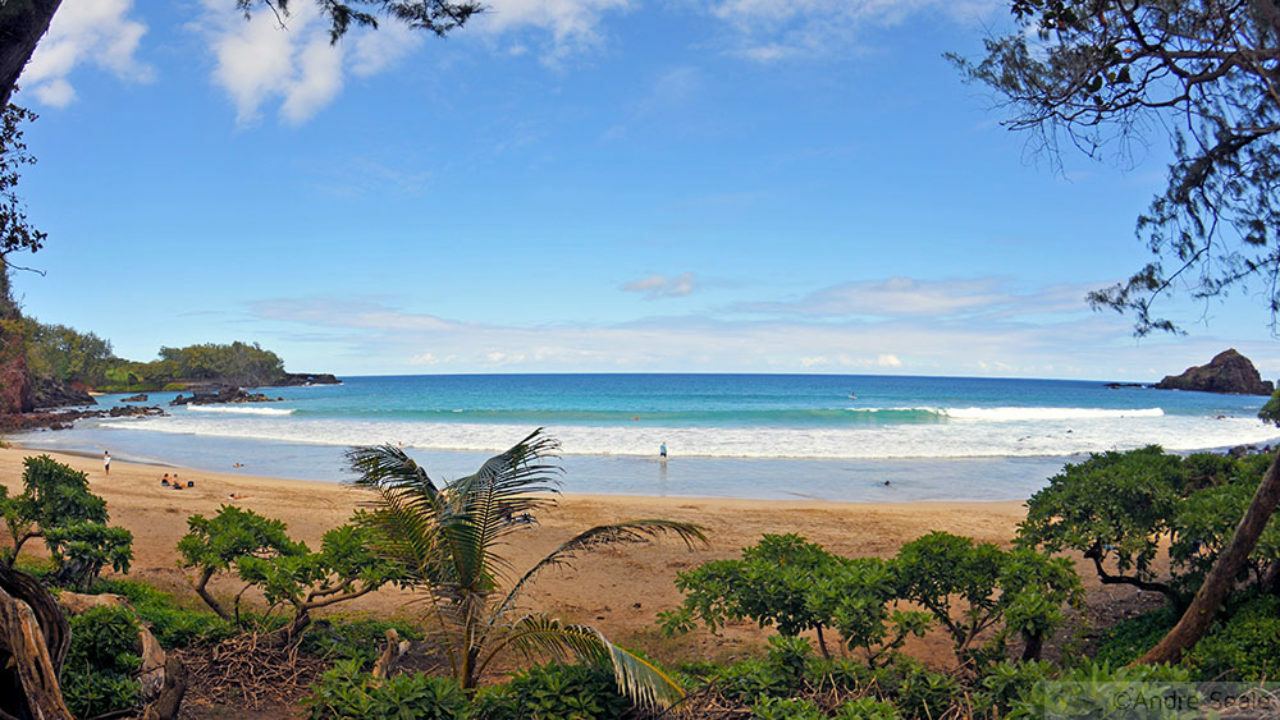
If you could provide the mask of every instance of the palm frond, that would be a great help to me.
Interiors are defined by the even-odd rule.
[[[585,625],[563,624],[556,619],[540,614],[524,616],[510,627],[510,633],[494,647],[482,663],[481,668],[502,650],[509,647],[530,657],[549,656],[562,661],[575,659],[610,663],[619,691],[641,707],[666,709],[678,703],[685,695],[684,691],[673,678],[656,665],[612,643],[596,629]]]
[[[504,575],[511,566],[493,550],[502,537],[513,531],[513,519],[551,503],[550,499],[536,495],[558,492],[561,469],[554,454],[559,445],[539,428],[508,450],[487,460],[475,474],[450,482],[445,489],[453,511],[444,523],[444,531],[450,539],[459,578],[469,578],[478,586],[491,593],[497,576]]]
[[[661,535],[674,534],[692,550],[696,542],[706,546],[707,539],[701,526],[689,523],[657,519],[640,519],[619,523],[594,527],[566,541],[534,565],[512,586],[507,595],[496,608],[490,619],[490,626],[496,625],[503,614],[510,609],[527,584],[533,580],[541,571],[549,567],[567,565],[578,553],[613,544],[650,542]]]

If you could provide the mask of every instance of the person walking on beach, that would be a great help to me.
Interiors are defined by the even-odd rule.
[[[660,452],[660,459],[664,461],[668,458],[668,452],[667,447],[664,440],[660,445],[659,454]]]
[[[109,451],[104,451],[103,461],[105,474],[109,476],[110,469],[111,457]]]

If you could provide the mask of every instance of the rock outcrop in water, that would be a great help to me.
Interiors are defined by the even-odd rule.
[[[1272,382],[1263,380],[1251,361],[1233,349],[1228,349],[1213,358],[1207,365],[1191,367],[1181,374],[1167,376],[1153,387],[1160,389],[1185,390],[1231,394],[1271,395],[1275,389]]]
[[[34,407],[42,409],[77,406],[97,405],[96,401],[84,388],[46,378],[37,382],[33,393]]]
[[[283,401],[282,397],[273,398],[260,393],[250,393],[238,387],[220,387],[207,390],[196,390],[191,396],[178,395],[168,404],[172,406],[189,405],[272,402]]]

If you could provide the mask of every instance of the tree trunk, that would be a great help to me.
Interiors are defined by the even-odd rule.
[[[61,0],[9,0],[0,3],[0,108],[7,105],[20,75],[33,53],[41,37],[45,34]]]
[[[58,676],[69,645],[69,626],[52,596],[38,581],[23,573],[0,566],[0,712],[10,717],[35,720],[72,720],[72,715],[63,701]]]
[[[202,572],[200,577],[194,588],[198,596],[222,619],[230,622],[234,621],[232,615],[222,607],[214,597],[207,591],[207,585],[214,573],[213,569],[206,568]]]
[[[159,696],[155,701],[146,707],[142,716],[142,720],[176,720],[187,685],[187,671],[178,659],[176,654],[171,654],[168,658],[165,665],[165,678],[163,687]]]
[[[1218,556],[1195,597],[1173,629],[1153,648],[1137,660],[1135,664],[1173,663],[1194,646],[1208,629],[1221,605],[1230,591],[1280,500],[1280,452],[1269,466],[1259,487],[1232,539]]]

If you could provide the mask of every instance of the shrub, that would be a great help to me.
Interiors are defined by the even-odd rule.
[[[1049,479],[1049,485],[1033,495],[1027,502],[1028,514],[1019,527],[1018,542],[1027,546],[1041,546],[1054,553],[1067,549],[1077,550],[1093,560],[1100,578],[1139,584],[1173,597],[1173,590],[1154,581],[1155,572],[1152,563],[1157,553],[1161,536],[1168,531],[1171,517],[1184,490],[1185,474],[1180,458],[1165,454],[1159,446],[1149,446],[1138,450],[1095,454],[1080,463],[1066,465],[1061,473]],[[1112,575],[1104,566],[1113,559],[1120,575]]]
[[[1156,645],[1177,622],[1178,616],[1167,606],[1121,621],[1106,631],[1094,654],[1094,661],[1101,663],[1107,663],[1112,666],[1122,666],[1131,662]]]
[[[568,720],[611,720],[621,717],[632,707],[632,703],[618,692],[612,670],[604,664],[574,664],[552,663],[517,672],[509,682],[486,690],[477,701],[477,715],[484,720],[529,720],[537,718],[554,718]]]
[[[1280,599],[1272,595],[1259,595],[1246,601],[1238,607],[1228,620],[1196,645],[1184,662],[1198,679],[1210,679],[1228,681],[1256,681],[1276,678],[1280,673]]]
[[[868,697],[862,697],[847,702],[838,708],[836,715],[837,720],[899,720],[900,716],[896,707],[891,704]]]
[[[186,647],[199,642],[215,642],[229,637],[236,631],[232,625],[211,613],[187,609],[180,606],[167,594],[145,583],[115,579],[100,580],[90,589],[91,593],[116,593],[128,598],[137,616],[149,624],[150,630],[164,648]]]
[[[1151,700],[1141,716],[1145,718],[1184,718],[1188,716],[1185,703],[1166,704],[1156,701],[1172,690],[1170,685],[1190,682],[1190,676],[1185,668],[1163,665],[1123,667],[1114,667],[1107,663],[1088,662],[1060,675],[1055,683],[1038,683],[1032,686],[1022,699],[1014,702],[1007,716],[1010,720],[1027,720],[1051,717],[1066,719],[1077,718],[1081,720],[1104,717],[1115,717],[1118,708],[1134,708],[1134,698],[1141,696]]]
[[[820,707],[807,700],[792,698],[766,698],[755,704],[752,708],[752,718],[759,720],[826,720],[827,716]]]
[[[457,682],[451,679],[420,674],[397,675],[382,681],[362,672],[358,659],[340,663],[322,675],[312,686],[312,695],[302,701],[309,708],[308,717],[314,720],[344,719],[435,720],[465,720],[471,716],[469,702]]]
[[[71,642],[63,668],[62,679],[64,698],[70,710],[79,717],[90,717],[111,712],[127,710],[138,705],[142,687],[133,676],[139,669],[141,660],[137,653],[139,626],[129,609],[120,607],[94,607],[70,620]]]

